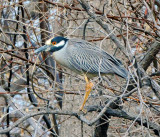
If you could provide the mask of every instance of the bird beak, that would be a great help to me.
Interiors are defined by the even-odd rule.
[[[39,53],[43,51],[49,51],[51,49],[51,45],[45,45],[35,50],[34,53],[38,54]]]

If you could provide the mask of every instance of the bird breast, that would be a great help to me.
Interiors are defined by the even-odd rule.
[[[52,53],[54,54],[52,56],[54,57],[55,61],[56,61],[60,64],[66,66],[67,64],[67,60],[66,56],[65,47],[61,49]]]
[[[63,48],[57,51],[53,52],[53,54],[52,55],[56,62],[64,66],[65,67],[66,67],[72,70],[73,69],[70,65],[69,61],[68,60],[68,56],[66,50],[67,46],[66,44]]]

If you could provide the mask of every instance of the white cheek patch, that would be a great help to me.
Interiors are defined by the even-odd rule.
[[[64,46],[65,42],[63,39],[61,42],[53,46],[56,46],[54,47]]]

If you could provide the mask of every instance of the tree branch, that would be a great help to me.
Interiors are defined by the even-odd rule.
[[[18,120],[11,126],[5,129],[1,130],[0,129],[0,134],[4,134],[10,131],[15,127],[17,126],[24,121],[31,117],[33,117],[39,115],[52,114],[65,115],[74,116],[76,117],[80,120],[84,122],[89,125],[91,125],[89,121],[85,120],[84,119],[83,115],[78,112],[63,111],[49,110],[48,109],[44,111],[41,111],[33,113],[26,115]],[[146,127],[147,128],[152,129],[156,135],[160,135],[160,126],[159,126],[156,124],[145,119],[138,118],[138,116],[132,116],[126,113],[125,111],[112,109],[111,108],[107,108],[107,111],[106,109],[105,114],[108,114],[106,115],[117,117],[126,119],[134,121],[136,118],[136,123],[137,121],[139,125],[144,124],[142,125]],[[91,107],[87,110],[90,112],[93,111],[97,111],[97,106],[95,107]],[[101,109],[102,108],[98,107],[98,111],[101,111]],[[103,107],[102,110],[104,109]]]
[[[0,96],[4,97],[8,102],[9,105],[10,103],[10,105],[16,112],[21,118],[22,120],[25,116],[26,114],[27,116],[27,113],[23,111],[24,110],[18,108],[18,106],[17,106],[12,102],[12,98],[7,94],[3,94],[3,95],[1,94]],[[42,135],[42,137],[48,137],[47,133],[43,134],[45,132],[46,128],[41,125],[38,126],[39,133],[38,131],[38,135]],[[30,117],[29,118],[28,116],[27,121],[35,130],[37,126],[37,123],[35,119]],[[10,125],[11,126],[5,129],[1,129],[0,131],[0,134],[4,134],[7,133],[17,126],[19,125],[14,126]],[[1,124],[3,120],[5,116],[4,116],[0,118],[0,122]],[[3,88],[2,89],[0,85],[0,91],[2,92],[6,92]],[[1,133],[2,130],[3,133]]]
[[[107,24],[104,24],[102,20],[94,14],[94,13],[91,9],[91,8],[85,0],[78,0],[82,7],[84,8],[88,15],[96,21],[109,35],[110,38],[116,45],[125,55],[127,58],[127,54],[125,53],[127,53],[124,47],[124,46],[121,45],[120,42],[114,34],[112,33],[111,32]]]
[[[153,130],[155,134],[159,136],[160,134],[160,126],[159,126],[156,124],[145,119],[138,118],[138,116],[132,116],[128,114],[124,111],[123,110],[119,110],[108,108],[106,112],[105,111],[105,115],[117,117],[126,119],[134,121],[136,118],[136,122],[140,125],[144,124],[142,125],[145,127]],[[96,107],[94,106],[90,107],[89,106],[87,110],[90,112],[95,111],[102,111],[101,110],[99,106],[99,110],[97,110],[97,105]]]
[[[147,70],[148,66],[150,66],[151,63],[160,50],[160,42],[156,41],[157,42],[154,42],[144,57],[141,61],[140,64],[144,70]]]

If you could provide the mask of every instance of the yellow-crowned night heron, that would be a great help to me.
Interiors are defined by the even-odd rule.
[[[52,38],[46,41],[45,46],[39,48],[35,50],[35,53],[39,53],[43,51],[50,51],[53,55],[54,59],[60,64],[66,67],[79,74],[84,75],[86,83],[86,91],[83,103],[79,110],[82,110],[93,87],[93,83],[90,82],[89,79],[95,76],[109,74],[115,74],[123,78],[127,79],[128,75],[128,71],[125,69],[120,60],[117,59],[103,50],[95,46],[94,44],[81,39],[77,39],[73,38],[74,39],[69,39],[62,37],[58,37]]]

